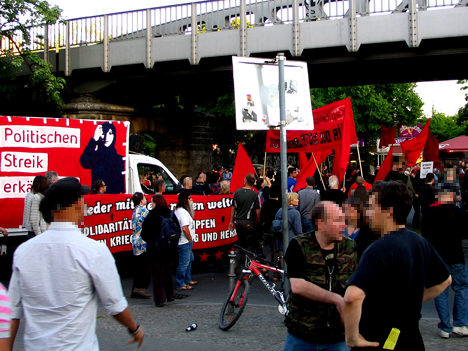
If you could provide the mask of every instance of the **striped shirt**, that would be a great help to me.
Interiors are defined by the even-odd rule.
[[[26,196],[24,202],[23,223],[23,227],[27,229],[28,231],[33,232],[37,235],[41,234],[47,230],[47,225],[43,218],[43,217],[39,210],[40,202],[44,196],[40,193],[34,194],[31,190]]]
[[[6,288],[0,283],[0,338],[9,338],[10,336],[11,315],[12,309],[11,311],[10,301],[8,297]]]

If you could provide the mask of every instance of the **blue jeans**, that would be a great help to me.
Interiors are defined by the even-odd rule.
[[[192,251],[193,243],[189,242],[178,246],[179,258],[179,264],[176,276],[176,287],[178,288],[184,286],[188,284],[192,281],[191,276],[191,266],[194,259],[194,256]]]
[[[306,219],[301,217],[301,220],[303,233],[307,233],[312,231],[314,230],[314,226],[313,225],[312,220]]]
[[[287,336],[284,351],[349,351],[351,348],[347,347],[345,341],[339,342],[313,342],[304,340],[296,337],[288,333]]]
[[[455,264],[451,265],[447,265],[452,277],[452,282],[451,287],[455,294],[454,298],[453,315],[453,326],[461,327],[467,325],[468,321],[468,307],[467,303],[468,299],[468,279],[467,268],[465,264]],[[452,332],[452,327],[450,319],[450,310],[448,297],[449,297],[449,286],[439,296],[435,298],[435,304],[439,317],[441,321],[438,325],[439,328],[446,332]]]

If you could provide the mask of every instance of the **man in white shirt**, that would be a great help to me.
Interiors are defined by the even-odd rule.
[[[11,345],[13,345],[21,318],[25,319],[24,350],[99,350],[98,340],[95,332],[98,298],[106,311],[120,323],[126,326],[133,338],[130,342],[138,342],[140,347],[143,341],[144,330],[134,321],[123,293],[120,280],[113,257],[106,246],[83,235],[77,225],[83,222],[85,209],[83,194],[89,193],[89,187],[81,186],[76,178],[68,177],[59,180],[49,187],[40,206],[44,218],[50,225],[49,230],[19,246],[14,254],[13,272],[9,288],[12,310],[12,322]]]

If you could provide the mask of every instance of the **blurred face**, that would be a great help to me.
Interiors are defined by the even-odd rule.
[[[377,201],[377,195],[373,194],[369,199],[366,214],[369,220],[370,226],[376,233],[380,234],[384,232],[384,222],[389,211],[384,211],[380,206]]]
[[[78,223],[76,224],[80,224],[84,222],[84,218],[86,214],[86,208],[85,203],[83,195],[77,202],[75,208],[78,215]]]
[[[99,192],[103,194],[106,192],[107,186],[105,183],[103,183],[100,188]]]
[[[296,198],[291,201],[291,205],[295,207],[298,206],[299,202],[299,198],[298,197]]]
[[[334,204],[327,205],[326,216],[325,220],[320,227],[325,229],[320,231],[325,233],[331,242],[340,242],[343,238],[343,231],[346,226],[345,221],[345,217],[342,210],[338,205]]]
[[[114,135],[112,129],[109,129],[105,137],[105,140],[104,145],[107,147],[109,147],[113,142],[115,136]]]
[[[140,203],[140,206],[146,206],[147,202],[146,196],[145,198],[144,196]]]
[[[357,210],[352,206],[350,204],[346,204],[342,207],[344,207],[345,218],[348,224],[351,223],[356,223],[359,215]]]
[[[456,194],[455,192],[451,192],[447,190],[437,194],[437,197],[439,201],[446,203],[451,203],[455,202],[456,198]]]

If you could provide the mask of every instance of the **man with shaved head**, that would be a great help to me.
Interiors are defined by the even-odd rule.
[[[352,197],[353,193],[353,189],[354,190],[359,186],[361,185],[364,186],[367,191],[371,190],[372,189],[372,185],[366,182],[364,178],[362,176],[358,176],[356,179],[356,181],[350,188],[348,192],[348,197]]]
[[[342,210],[336,203],[329,201],[322,201],[316,205],[312,211],[312,219],[315,231],[296,236],[291,240],[285,257],[287,264],[291,288],[289,303],[289,313],[285,320],[288,332],[284,350],[336,350],[341,351],[350,350],[345,345],[344,326],[341,320],[343,298],[346,285],[357,266],[357,259],[354,241],[344,236],[345,220]]]

